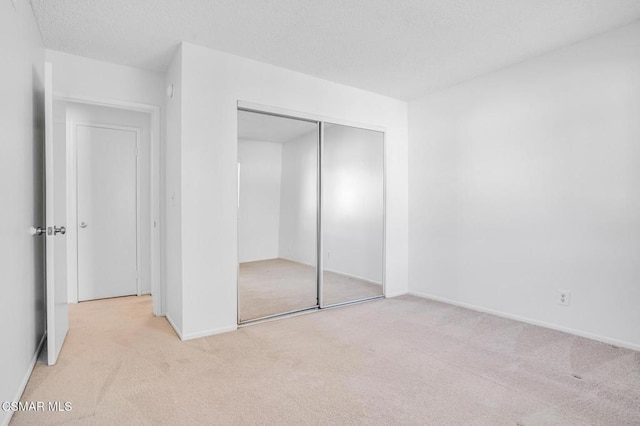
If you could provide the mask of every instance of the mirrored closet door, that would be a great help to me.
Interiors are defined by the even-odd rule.
[[[238,110],[238,256],[239,260],[238,279],[238,323],[318,307],[317,269],[318,191],[318,169],[319,123],[291,118]]]
[[[367,300],[383,296],[384,254],[384,133],[360,128],[238,109],[238,323],[242,324],[290,313]]]
[[[365,129],[334,124],[323,123],[322,154],[322,207],[321,211],[322,229],[322,307],[374,298],[383,295],[384,253],[384,133]]]

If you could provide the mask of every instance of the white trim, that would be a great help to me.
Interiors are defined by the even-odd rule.
[[[319,309],[325,308],[324,289],[324,276],[323,272],[324,264],[324,236],[323,232],[324,208],[324,161],[325,123],[319,120],[317,132],[317,148],[316,177],[317,181],[316,186],[316,200],[317,205],[316,214],[316,263],[315,267],[317,286],[317,305]],[[281,184],[281,193],[282,191],[282,182]]]
[[[150,240],[151,250],[150,254],[151,286],[151,290],[154,315],[161,316],[165,314],[166,310],[166,295],[163,280],[161,256],[160,222],[161,212],[161,190],[160,177],[162,173],[160,140],[161,136],[160,107],[156,106],[150,106],[151,121],[150,136],[150,186]]]
[[[486,313],[513,320],[563,332],[574,335],[632,350],[640,351],[640,345],[607,337],[566,327],[554,324],[517,315],[507,313],[475,305],[456,301],[449,299],[420,292],[408,291],[410,295],[445,303],[479,312]]]
[[[299,261],[299,260],[292,259],[287,257],[284,257],[280,256],[280,257],[269,259],[264,259],[267,260],[276,260],[280,259],[306,266],[310,267],[314,269],[316,268],[316,265],[315,264],[311,264]],[[253,261],[248,261],[250,262],[240,262],[243,263],[249,263]]]
[[[160,110],[160,107],[155,105],[131,102],[115,99],[70,95],[59,92],[54,92],[53,98],[55,99],[68,102],[80,103],[99,106],[112,107],[136,111],[149,113]]]
[[[384,286],[384,282],[378,282],[356,275],[325,268],[321,270],[324,272],[330,272],[352,278],[360,280],[371,284],[380,286]],[[278,258],[259,259],[242,262],[239,262],[239,264],[258,262],[273,260],[284,260],[301,265],[307,266],[315,269],[316,265],[303,262],[293,259],[285,257],[276,257]],[[406,295],[406,292],[401,293]]]
[[[57,337],[55,308],[55,242],[52,237],[56,234],[50,233],[55,226],[55,216],[54,212],[55,202],[55,195],[52,183],[54,183],[54,175],[53,166],[54,162],[53,129],[54,118],[53,113],[53,97],[52,93],[53,83],[53,69],[51,63],[45,61],[44,72],[45,88],[44,92],[45,104],[45,172],[45,219],[47,232],[45,238],[45,255],[46,263],[45,286],[46,328],[48,337],[47,344],[48,365],[54,365],[58,355],[58,349],[56,345]]]
[[[140,170],[141,172],[139,149],[141,129],[139,127],[116,125],[90,121],[66,121],[72,127],[72,136],[71,145],[66,147],[72,151],[72,156],[76,162],[67,165],[67,171],[69,172],[69,168],[74,168],[73,174],[68,172],[68,181],[71,181],[69,187],[73,187],[72,192],[76,194],[71,197],[67,197],[67,209],[75,213],[75,222],[67,215],[68,222],[67,226],[76,230],[75,234],[76,238],[68,240],[67,252],[70,248],[75,251],[76,255],[79,253],[78,226],[77,220],[78,196],[78,160],[77,156],[78,150],[77,139],[78,127],[88,127],[93,128],[123,131],[135,133],[135,178],[136,206],[135,204],[136,219],[136,296],[142,296],[142,286],[140,272],[141,270],[142,246],[140,229],[143,221],[141,215],[142,207],[141,209],[142,195]],[[77,303],[79,300],[79,265],[77,257],[74,265],[75,269],[76,282],[70,298]]]
[[[408,291],[398,291],[400,292],[395,292],[386,294],[385,297],[388,298],[392,298],[401,296],[409,294]]]
[[[160,106],[106,98],[80,96],[58,92],[54,92],[53,98],[57,100],[130,110],[150,114],[151,119],[150,138],[150,175],[151,189],[150,222],[151,230],[150,234],[151,254],[151,291],[153,302],[153,313],[157,316],[163,316],[166,311],[166,295],[163,280],[160,245],[161,241],[159,233],[161,226],[160,218],[161,212],[160,206],[161,200],[161,174],[162,169],[160,153],[161,139],[161,127]]]
[[[382,289],[384,297],[388,297],[387,274],[388,269],[387,264],[388,259],[387,252],[387,232],[388,228],[387,223],[388,218],[387,209],[387,202],[388,192],[387,188],[388,172],[388,155],[387,151],[388,147],[387,140],[387,132],[385,128],[382,132],[383,140],[383,144],[382,148],[383,152],[383,203],[382,238]]]
[[[34,369],[43,346],[47,336],[46,329],[37,347],[29,365],[21,383],[15,396],[13,401],[20,401],[21,398],[25,390],[31,375]],[[14,411],[8,410],[5,419],[0,422],[1,426],[8,426],[12,418]]]
[[[139,137],[140,132],[140,128],[133,126],[126,126],[118,125],[107,123],[103,123],[95,121],[75,121],[71,122],[77,127],[78,126],[92,127],[96,128],[112,130],[118,130],[131,132],[135,132]],[[136,142],[136,150],[137,148],[137,140]]]
[[[182,334],[181,338],[183,341],[195,339],[223,333],[232,331],[236,331],[238,327],[237,325],[232,325],[234,326],[220,327],[218,328],[194,333]]]
[[[165,317],[169,323],[172,327],[177,336],[183,341],[195,339],[223,333],[237,330],[239,326],[235,325],[226,327],[222,327],[210,330],[207,330],[200,332],[184,334],[175,323],[168,312]]]
[[[72,121],[66,120],[66,192],[66,216],[67,238],[67,291],[68,303],[78,303],[78,280],[77,221],[77,189],[76,185],[77,177],[77,154],[75,148],[75,127]]]
[[[169,323],[180,340],[184,340],[183,338],[183,334],[182,332],[177,326],[170,315],[170,314],[167,313],[165,316],[166,319]]]
[[[239,264],[268,261],[271,260],[284,260],[306,266],[311,267],[315,269],[315,264],[310,264],[289,258],[285,257],[278,257],[276,258],[252,259],[252,260],[241,262]],[[330,269],[325,268],[324,271],[338,274],[357,279],[373,284],[378,285],[382,285],[382,282],[377,282],[357,275],[351,274],[346,273]]]
[[[282,108],[239,100],[237,100],[237,109],[244,109],[254,111],[260,113],[275,114],[290,117],[294,119],[300,119],[319,122],[323,122],[329,124],[335,124],[386,133],[386,129],[385,127],[356,122],[322,115],[299,111]]]
[[[381,282],[379,282],[353,274],[348,273],[330,269],[325,268],[324,267],[323,272],[329,272],[340,275],[359,280],[374,285],[382,286],[384,284]]]

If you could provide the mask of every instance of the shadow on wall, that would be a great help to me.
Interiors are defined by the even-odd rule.
[[[45,226],[45,124],[44,101],[44,89],[42,79],[34,66],[32,70],[32,113],[33,121],[32,125],[33,163],[33,208],[32,226]],[[34,294],[35,314],[34,323],[37,328],[32,335],[37,340],[35,344],[37,345],[42,334],[45,322],[45,237],[34,237],[33,248],[33,257],[35,276],[33,283],[34,287]]]

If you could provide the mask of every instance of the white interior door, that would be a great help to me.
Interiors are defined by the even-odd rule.
[[[77,125],[76,130],[77,153],[78,259],[78,297],[80,301],[139,294],[138,284],[137,225],[137,144],[137,131],[97,125]]]
[[[53,112],[53,72],[51,63],[45,63],[45,166],[46,218],[46,295],[47,317],[47,356],[49,365],[55,364],[68,331],[68,317],[66,267],[66,239],[64,225],[66,221],[66,210],[65,153],[64,149],[65,141],[59,141],[58,146],[54,145],[53,134],[54,119]]]

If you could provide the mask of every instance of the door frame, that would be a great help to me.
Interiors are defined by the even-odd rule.
[[[160,186],[162,169],[161,162],[161,127],[160,106],[106,98],[92,97],[72,95],[58,92],[54,92],[54,100],[105,107],[115,108],[149,114],[150,118],[150,211],[149,224],[150,228],[150,247],[151,291],[153,302],[153,314],[157,316],[164,316],[166,312],[166,300],[161,260],[161,200]],[[70,132],[69,123],[67,123],[67,172],[70,176],[69,167],[75,167],[75,150],[71,151],[74,141]],[[67,191],[74,190],[76,182],[74,180],[73,187],[67,186]],[[77,303],[77,299],[70,303]]]
[[[67,148],[71,141],[71,153],[73,160],[69,166],[74,169],[73,173],[67,175],[76,197],[67,197],[67,207],[73,206],[76,213],[74,220],[72,220],[67,213],[67,226],[76,228],[75,240],[70,243],[75,245],[76,253],[79,253],[79,245],[78,220],[77,209],[79,205],[78,182],[78,143],[77,139],[78,129],[80,126],[103,129],[134,132],[136,136],[135,145],[135,161],[136,167],[135,180],[136,202],[135,206],[136,222],[136,296],[142,296],[140,274],[141,266],[141,252],[142,246],[140,229],[142,228],[141,201],[142,195],[141,180],[141,172],[142,168],[140,164],[139,148],[141,129],[137,127],[116,125],[89,121],[67,121],[67,132],[71,127],[71,134],[67,133]],[[75,260],[76,278],[76,290],[75,295],[68,295],[79,303],[80,286],[79,273],[79,263],[77,257]]]

